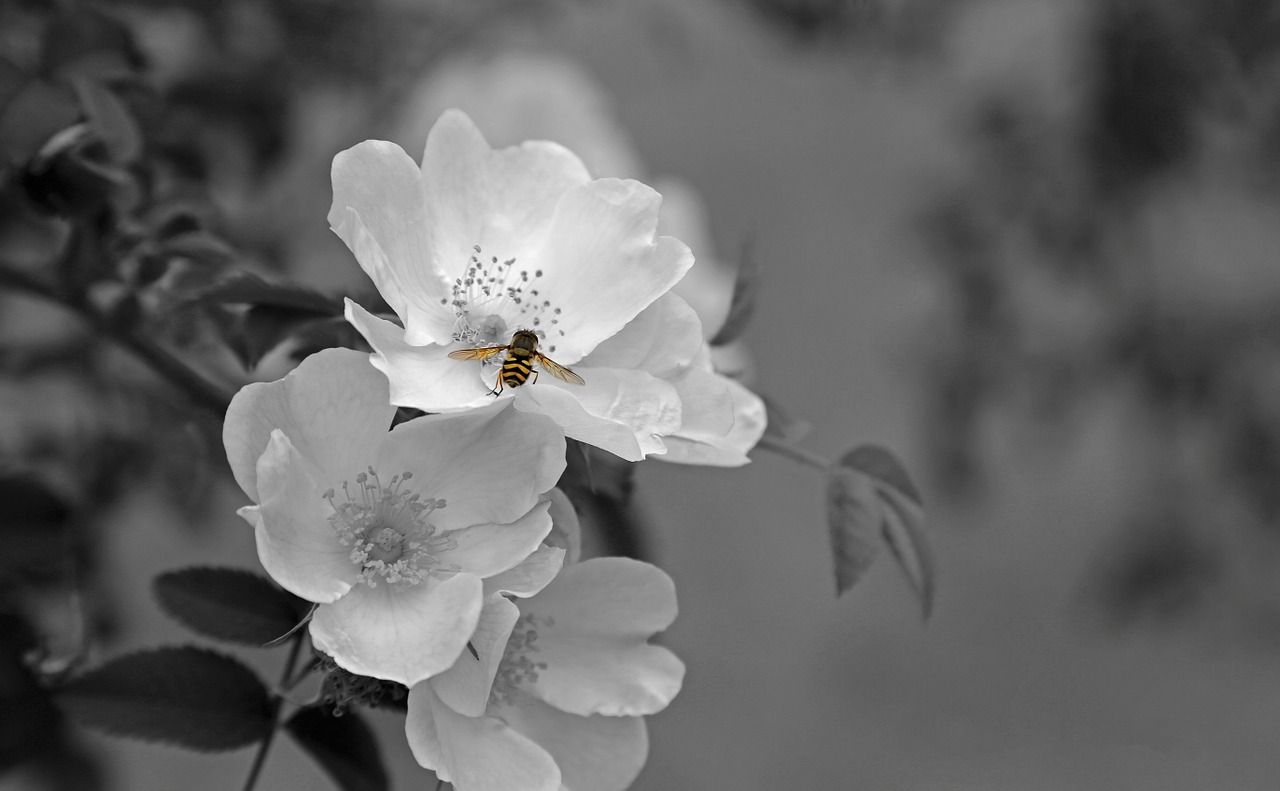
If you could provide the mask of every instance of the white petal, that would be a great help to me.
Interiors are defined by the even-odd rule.
[[[559,576],[537,596],[520,603],[521,612],[535,612],[541,616],[552,616],[555,621],[554,629],[558,634],[600,637],[647,637],[668,627],[676,617],[677,605],[674,584],[668,575],[653,565],[627,558],[605,557],[590,559],[564,568]]]
[[[569,365],[588,354],[595,346],[618,331],[679,280],[693,263],[693,256],[686,245],[671,237],[654,237],[661,196],[647,186],[633,180],[600,179],[565,192],[558,204],[545,241],[530,269],[544,271],[538,290],[562,310],[553,342],[557,347],[557,359]]]
[[[601,368],[582,371],[586,384],[578,386],[544,380],[535,385],[520,387],[514,400],[517,410],[545,414],[561,426],[566,435],[611,452],[627,460],[638,461],[646,455],[665,452],[665,446],[660,437],[678,430],[680,422],[680,398],[674,386],[643,371]]]
[[[733,399],[734,423],[729,433],[722,437],[708,437],[696,438],[684,436],[683,431],[664,439],[669,451],[660,458],[670,462],[718,466],[740,466],[750,461],[746,454],[758,443],[766,427],[767,418],[764,402],[748,389],[732,379],[725,379]]]
[[[229,462],[238,484],[253,501],[260,502],[256,466],[275,428],[283,431],[301,455],[318,470],[325,487],[337,485],[344,479],[362,471],[385,436],[395,411],[389,400],[386,380],[369,363],[368,356],[348,349],[328,349],[307,357],[289,374],[279,381],[248,384],[233,397],[224,422],[223,437]]]
[[[310,634],[315,647],[331,656],[338,665],[353,673],[394,681],[409,686],[447,669],[461,654],[476,625],[482,605],[482,584],[478,577],[463,572],[444,579],[432,576],[417,585],[380,583],[374,588],[360,583],[334,603],[320,606],[311,619]]]
[[[526,598],[535,594],[544,588],[558,574],[564,563],[566,554],[564,549],[548,546],[544,544],[513,568],[484,579],[484,590],[487,595],[494,593],[503,593],[522,598]]]
[[[553,529],[545,541],[549,545],[564,549],[565,553],[564,564],[578,563],[581,553],[581,530],[580,521],[572,502],[564,492],[557,487],[548,492],[551,503],[550,513],[553,520]]]
[[[539,661],[547,663],[536,682],[524,688],[529,693],[567,712],[583,715],[598,714],[621,716],[653,713],[665,707],[680,689],[685,667],[669,650],[647,644],[648,637],[669,625],[676,615],[675,587],[667,575],[652,565],[624,558],[596,558],[566,568],[543,592],[519,603],[520,611],[544,620],[538,627]]]
[[[701,327],[697,313],[682,299],[670,291],[642,311],[616,334],[600,343],[580,364],[587,366],[624,369],[640,369],[659,375],[691,362],[703,346]]]
[[[433,344],[419,346],[406,343],[403,329],[391,322],[378,318],[347,298],[344,316],[373,348],[375,353],[370,359],[372,366],[383,373],[389,382],[389,403],[414,407],[431,412],[453,411],[482,406],[493,400],[478,374],[479,362],[453,360],[447,357],[448,348]]]
[[[735,416],[733,395],[727,379],[708,370],[696,367],[685,367],[670,374],[667,378],[676,388],[681,398],[682,410],[682,421],[679,429],[674,435],[694,439],[722,438],[733,428]]]
[[[477,244],[482,247],[481,255],[506,260],[515,256],[520,262],[516,268],[532,269],[527,258],[539,247],[550,228],[557,201],[564,192],[590,180],[584,164],[571,152],[557,144],[534,140],[509,148],[493,151],[465,113],[453,110],[444,113],[429,133],[423,159],[422,170],[427,216],[435,257],[432,264],[451,280],[464,272]]]
[[[537,549],[543,539],[550,531],[552,523],[548,513],[549,501],[541,501],[524,516],[509,524],[481,524],[450,531],[445,534],[456,544],[453,548],[441,552],[439,556],[442,563],[456,565],[466,572],[484,578],[512,569]]]
[[[455,711],[470,717],[478,717],[485,713],[495,675],[503,657],[509,635],[519,616],[518,608],[501,595],[494,594],[486,597],[476,629],[470,640],[470,647],[475,649],[475,656],[468,648],[449,669],[425,682],[432,685],[437,696]]]
[[[452,783],[457,791],[557,791],[561,784],[561,775],[552,757],[534,742],[509,727],[498,718],[489,716],[470,717],[457,713],[437,698],[430,684],[422,684],[409,691],[406,735],[414,755],[423,766],[434,769],[439,778]]]
[[[515,729],[533,740],[550,753],[560,770],[562,791],[622,791],[630,786],[642,769],[647,758],[648,742],[644,720],[640,717],[607,717],[602,715],[583,717],[566,713],[533,699],[517,706],[503,707],[497,712]]]
[[[520,519],[532,509],[543,493],[553,487],[565,468],[565,443],[562,432],[550,419],[513,410],[506,401],[470,411],[420,417],[396,426],[383,447],[378,463],[396,472],[413,471],[412,487],[424,496],[446,500],[446,507],[431,514],[431,522],[446,531],[483,523],[504,524]]]
[[[561,622],[557,616],[553,627],[539,627],[537,661],[546,663],[547,668],[539,671],[537,682],[521,687],[528,693],[566,712],[581,715],[631,716],[653,714],[665,708],[681,689],[685,669],[683,663],[670,651],[662,647],[647,644],[644,637],[621,638],[562,634],[557,628]]]
[[[714,255],[714,243],[709,232],[709,224],[704,202],[694,187],[684,180],[668,177],[656,179],[653,186],[664,196],[658,226],[659,233],[676,237],[688,244],[697,256],[697,262],[673,289],[695,309],[702,323],[705,339],[713,338],[723,325],[729,313],[735,284],[735,276],[733,270]]]
[[[254,525],[259,558],[268,574],[285,589],[311,602],[330,602],[347,593],[357,579],[358,570],[349,558],[349,548],[342,545],[327,518],[333,511],[322,498],[322,491],[315,483],[308,465],[284,434],[278,429],[271,433],[269,444],[257,463],[257,476],[262,498],[262,505],[241,509],[240,514]]]

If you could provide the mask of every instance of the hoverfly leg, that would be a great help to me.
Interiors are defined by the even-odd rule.
[[[488,393],[496,398],[502,392],[503,386],[503,381],[502,374],[500,371],[494,386]]]

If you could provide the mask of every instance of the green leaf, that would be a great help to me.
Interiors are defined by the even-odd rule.
[[[287,633],[304,618],[309,604],[276,586],[268,579],[256,573],[239,569],[199,567],[184,569],[159,575],[153,582],[153,591],[162,608],[172,617],[194,631],[216,639],[257,646],[263,646]]]
[[[829,472],[826,495],[829,535],[833,555],[837,595],[841,595],[851,589],[862,577],[869,568],[879,552],[884,511],[872,480],[861,472],[840,466],[833,466]]]
[[[841,460],[842,465],[862,472],[890,487],[898,490],[918,505],[923,505],[921,496],[901,463],[892,452],[881,446],[869,444],[857,447],[846,454]]]
[[[711,345],[724,345],[737,339],[746,328],[754,311],[756,298],[761,282],[762,266],[752,253],[752,245],[749,238],[743,245],[743,250],[740,260],[729,311],[724,323],[711,341]]]
[[[309,706],[301,709],[286,722],[285,729],[304,751],[319,763],[342,791],[384,791],[390,787],[376,739],[367,724],[354,711],[346,710],[339,716],[334,716],[332,708],[324,706]]]
[[[222,751],[246,746],[264,738],[274,724],[274,707],[265,686],[249,668],[233,658],[195,647],[171,647],[125,655],[69,681],[56,693],[59,704],[72,718],[85,725],[113,735],[164,743],[200,751]]]

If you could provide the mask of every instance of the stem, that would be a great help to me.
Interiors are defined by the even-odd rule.
[[[767,434],[760,439],[758,446],[789,458],[802,464],[824,471],[828,470],[831,466],[831,462],[813,453],[791,445],[782,440],[771,437]]]
[[[275,737],[279,729],[280,719],[280,714],[283,709],[284,698],[278,693],[273,695],[273,701],[272,726],[261,742],[250,769],[242,791],[253,791]],[[302,644],[302,635],[300,632],[294,639],[279,682],[282,686],[289,682],[294,673],[294,669]]]
[[[74,312],[90,324],[92,328],[128,350],[185,393],[196,404],[221,417],[225,416],[232,395],[224,388],[206,378],[150,338],[114,326],[88,302],[80,298],[60,293],[48,284],[26,273],[7,267],[0,266],[0,286],[41,298],[61,305]]]

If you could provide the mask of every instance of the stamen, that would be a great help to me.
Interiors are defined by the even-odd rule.
[[[552,617],[543,617],[528,613],[522,615],[516,622],[508,639],[503,657],[496,672],[491,695],[499,701],[509,705],[515,705],[526,695],[525,688],[537,683],[540,671],[545,671],[548,666],[546,662],[534,661],[530,655],[540,651],[536,643],[538,637],[537,628],[555,626]]]
[[[475,245],[464,273],[455,279],[451,291],[451,298],[443,299],[442,304],[451,304],[455,317],[452,338],[454,342],[473,346],[509,343],[511,329],[515,327],[539,326],[543,312],[552,309],[550,300],[536,300],[540,293],[534,284],[544,275],[540,269],[531,273],[524,269],[516,270],[517,258],[502,260],[491,254],[486,261],[482,259],[482,247]]]

